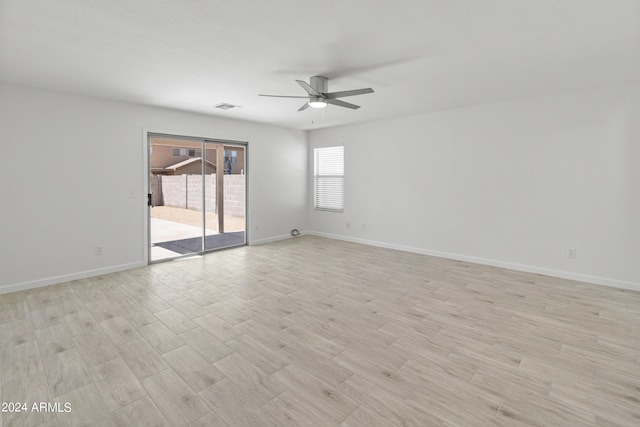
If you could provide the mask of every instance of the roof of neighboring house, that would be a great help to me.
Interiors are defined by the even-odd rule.
[[[164,168],[159,168],[157,169],[164,170],[174,170],[174,171],[180,168],[196,162],[202,161],[202,157],[195,157],[177,163],[172,165],[167,166]],[[216,168],[216,165],[208,161],[205,161],[205,163],[214,168]]]

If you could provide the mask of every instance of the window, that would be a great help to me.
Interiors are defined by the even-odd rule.
[[[314,206],[316,209],[340,212],[344,211],[344,146],[314,148]]]
[[[237,163],[237,150],[225,150],[224,153],[225,158],[230,160],[231,163]]]
[[[198,157],[202,154],[199,150],[183,148],[173,148],[172,151],[172,155],[178,157]]]

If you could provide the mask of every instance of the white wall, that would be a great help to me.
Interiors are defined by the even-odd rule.
[[[323,235],[569,278],[640,290],[640,85],[631,85],[521,100],[314,131],[309,134],[309,166],[312,170],[313,147],[340,144],[345,145],[345,210],[343,214],[309,210],[309,231]],[[568,248],[577,248],[577,259],[568,259]],[[313,188],[310,182],[308,206],[312,205]]]
[[[234,120],[66,94],[32,88],[0,84],[0,259],[0,293],[58,282],[137,266],[145,264],[146,205],[143,129],[214,138],[249,141],[248,171],[250,244],[287,236],[292,228],[305,229],[307,214],[306,200],[307,190],[307,141],[305,132]],[[95,245],[103,246],[103,256],[95,256]],[[136,198],[130,198],[130,190],[135,192]]]

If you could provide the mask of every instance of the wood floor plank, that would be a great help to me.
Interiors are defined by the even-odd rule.
[[[336,386],[340,384],[353,375],[352,371],[339,365],[334,361],[299,343],[293,342],[276,353],[289,363],[294,365],[303,370],[312,374],[323,381],[331,385]]]
[[[379,427],[388,427],[388,423],[386,420],[382,419],[375,413],[369,409],[365,406],[361,405],[346,418],[340,425],[342,427],[356,427],[360,426]]]
[[[30,310],[30,315],[32,323],[35,329],[40,329],[44,328],[61,323],[61,317],[58,309],[54,306],[49,305],[49,306],[44,307],[33,310]]]
[[[153,347],[161,354],[163,354],[184,345],[184,341],[170,329],[161,322],[156,322],[141,327],[139,330],[140,334],[146,339],[149,344]]]
[[[166,310],[155,313],[155,317],[156,317],[161,321],[170,329],[176,334],[179,334],[198,327],[199,326],[183,315],[177,310],[175,308],[171,308]]]
[[[253,319],[251,319],[235,326],[240,333],[243,333],[273,351],[277,351],[285,347],[292,342],[290,337],[284,335],[274,331],[269,327]],[[288,326],[284,326],[279,329],[283,329]]]
[[[71,287],[78,298],[82,302],[83,306],[92,302],[106,299],[106,297],[100,292],[99,288],[93,285],[90,279],[82,279],[69,282],[70,287]]]
[[[165,310],[170,308],[169,304],[149,290],[142,295],[134,297],[135,302],[140,306],[152,313]]]
[[[285,367],[289,362],[276,353],[261,344],[250,337],[245,335],[243,335],[228,341],[226,344],[236,352],[259,369],[267,374],[271,374]]]
[[[146,396],[146,393],[136,378],[121,358],[117,358],[99,365],[94,366],[91,370],[94,382],[106,405],[110,411],[116,410]]]
[[[225,378],[223,374],[214,366],[206,360],[196,351],[188,345],[185,345],[162,355],[163,357],[176,373],[178,373],[181,377],[194,391],[198,392],[208,387]]]
[[[146,396],[121,408],[112,412],[112,416],[114,420],[114,425],[120,427],[163,427],[169,424],[150,398]]]
[[[640,423],[640,392],[621,393],[614,388],[603,387],[600,382],[592,383],[552,383],[548,397],[558,402],[589,419],[593,418],[607,419],[614,423],[621,425]]]
[[[235,326],[229,323],[213,314],[207,314],[193,319],[199,326],[203,328],[209,333],[223,342],[225,342],[240,335],[241,333]]]
[[[63,317],[64,322],[73,336],[83,335],[95,332],[99,330],[98,325],[93,316],[87,311],[81,310],[76,312],[68,314]]]
[[[417,411],[425,412],[445,421],[451,425],[491,425],[494,421],[503,402],[491,395],[488,399],[483,396],[479,396],[474,388],[458,386],[455,390],[443,387],[443,384],[434,385],[428,384],[420,389],[407,399],[407,403]],[[469,409],[463,411],[458,410],[462,405]]]
[[[328,417],[338,423],[342,422],[347,417],[359,406],[336,388],[328,384],[314,376],[300,369],[293,365],[290,365],[273,375],[275,379],[286,387],[291,391],[324,413]]]
[[[88,384],[93,383],[91,377],[85,366],[77,349],[70,349],[55,355],[44,362],[43,368],[48,380],[52,396],[56,397],[60,395],[77,389]]]
[[[289,426],[293,427],[304,426],[314,427],[331,426],[335,426],[336,422],[326,417],[324,413],[297,395],[287,390],[264,405],[264,409],[282,426]]]
[[[346,350],[332,359],[336,363],[346,369],[370,380],[393,393],[404,398],[408,398],[412,394],[416,387],[416,385],[403,376],[397,374],[395,370],[386,367],[372,360],[359,352],[351,350]]]
[[[406,400],[394,394],[373,382],[356,374],[347,379],[346,381],[338,386],[339,391],[356,403],[367,408],[376,414],[377,418],[390,425],[411,426],[422,426],[441,425],[444,421],[430,413],[415,408],[408,404]]]
[[[158,321],[158,318],[154,316],[155,315],[145,308],[139,305],[135,304],[127,304],[125,312],[122,316],[132,325],[136,328],[140,328],[141,327]]]
[[[254,400],[252,396],[246,392],[244,388],[234,383],[228,379],[225,379],[198,393],[204,401],[208,403],[215,413],[217,417],[229,426],[266,427],[272,426],[279,427],[280,425],[262,406],[258,401]]]
[[[207,413],[208,414],[188,426],[191,427],[229,427],[229,425],[223,421],[223,419],[218,414],[214,412]]]
[[[76,344],[71,334],[64,324],[61,323],[41,329],[35,331],[36,341],[43,361],[56,356],[57,354],[76,347]]]
[[[243,322],[249,319],[248,315],[244,312],[236,309],[231,305],[224,301],[221,301],[208,305],[204,307],[206,310],[233,325]]]
[[[596,417],[588,411],[584,411],[573,406],[557,400],[551,397],[544,396],[534,400],[508,399],[501,404],[498,414],[493,420],[496,425],[511,426],[552,425],[562,426],[566,425],[587,427],[595,425]],[[625,423],[620,424],[616,418],[608,418],[616,425],[634,425]]]
[[[87,310],[97,322],[123,315],[126,313],[126,309],[128,305],[128,302],[112,298],[102,299],[85,305]]]
[[[183,297],[169,302],[171,306],[182,314],[189,319],[194,319],[192,318],[203,316],[210,313],[206,309],[187,298]]]
[[[84,362],[86,367],[92,367],[96,365],[101,364],[113,359],[117,358],[120,354],[112,341],[100,330],[96,330],[95,332],[77,336],[74,339],[77,348]]]
[[[172,426],[184,426],[199,419],[209,412],[207,405],[201,399],[173,370],[168,369],[142,380],[142,384],[155,404]]]
[[[36,341],[29,341],[15,345],[5,345],[0,350],[0,355],[2,358],[2,362],[0,366],[0,378],[2,382],[6,384],[10,382],[22,379],[43,371],[43,365]]]
[[[38,288],[30,289],[25,292],[25,299],[28,305],[30,311],[44,308],[51,305],[52,300],[51,296],[51,292],[49,288],[45,287],[46,288]]]
[[[27,405],[27,411],[23,412],[12,412],[0,413],[0,418],[4,418],[4,424],[7,426],[27,426],[31,425],[36,426],[46,422],[45,414],[37,411],[32,411],[34,402],[52,402],[46,377],[42,371],[33,375],[27,376],[5,384],[4,387],[0,387],[0,401],[5,402],[19,402]]]
[[[180,337],[208,361],[212,363],[225,357],[234,352],[234,350],[218,339],[204,330],[203,328],[199,327],[180,334]]]
[[[155,349],[148,344],[146,340],[141,338],[118,347],[118,352],[128,366],[139,381],[168,368],[168,364]]]
[[[343,343],[336,343],[337,339],[329,340],[319,335],[298,326],[292,325],[280,331],[279,335],[292,342],[299,342],[311,349],[327,358],[331,358],[337,355],[346,348]]]
[[[82,426],[87,426],[106,427],[113,426],[114,422],[101,397],[94,384],[88,384],[80,388],[74,390],[58,397],[56,401],[63,405],[68,404],[70,411],[54,414],[54,417],[48,417],[49,419],[54,418],[60,426],[67,426],[71,427]]]
[[[281,383],[270,376],[248,361],[237,353],[234,353],[212,364],[229,379],[237,385],[246,387],[249,393],[254,399],[262,404],[274,398],[286,390]]]
[[[139,332],[121,315],[98,322],[103,331],[111,340],[115,345],[121,345],[140,338]]]
[[[0,324],[0,348],[5,348],[14,345],[18,345],[26,342],[35,340],[35,335],[33,326],[30,319],[23,319],[11,322]]]

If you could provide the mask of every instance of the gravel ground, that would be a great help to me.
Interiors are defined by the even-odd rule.
[[[202,212],[200,211],[164,206],[156,206],[151,208],[151,217],[198,227],[202,226]],[[225,232],[242,231],[245,229],[245,217],[224,216],[224,222]],[[206,214],[206,228],[217,231],[218,227],[218,216],[214,214]]]

